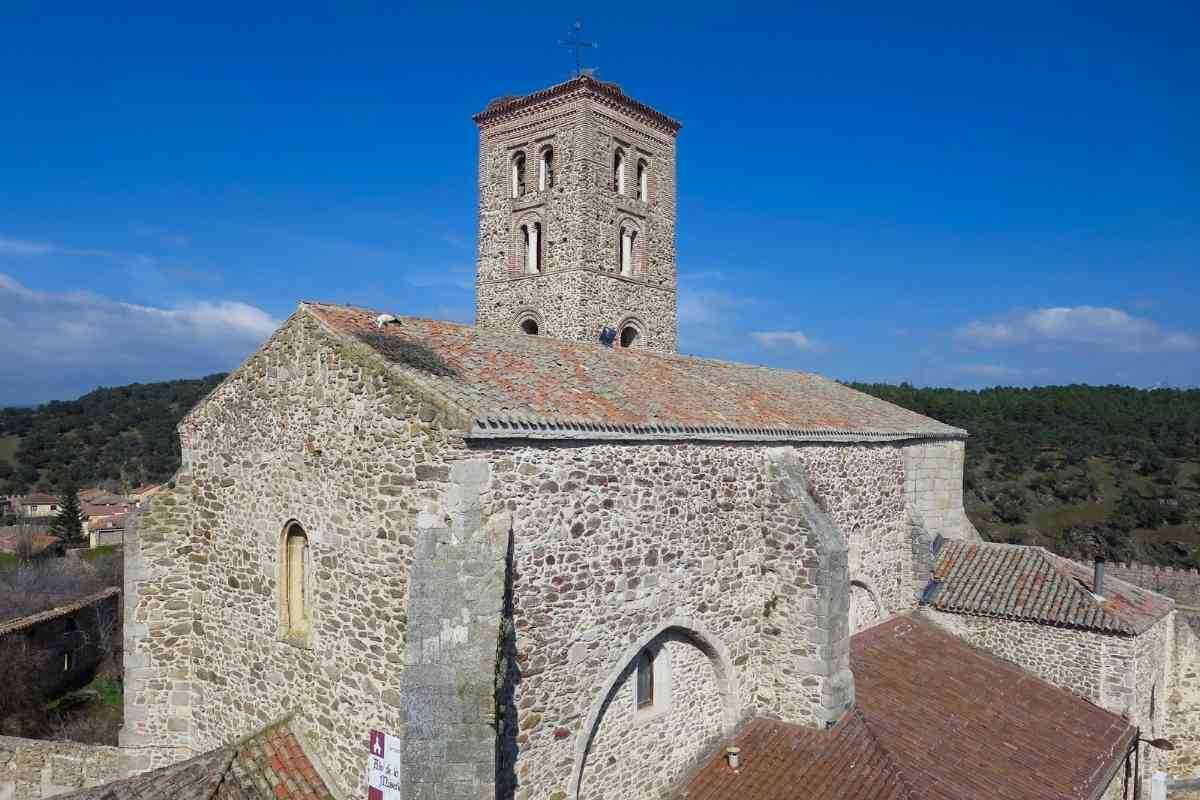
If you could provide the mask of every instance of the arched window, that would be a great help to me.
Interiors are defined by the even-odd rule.
[[[539,327],[537,321],[531,318],[526,318],[520,325],[522,331],[527,334],[535,336],[539,334]]]
[[[629,227],[623,226],[620,229],[619,254],[620,275],[632,276],[634,272],[636,249],[637,231]]]
[[[518,153],[513,157],[512,164],[512,197],[517,198],[525,195],[525,170],[526,162],[524,153]]]
[[[639,160],[637,167],[638,197],[640,201],[648,201],[648,167],[645,160]]]
[[[639,331],[634,325],[627,325],[621,330],[620,337],[620,346],[624,348],[633,347],[639,338]]]
[[[539,162],[539,173],[538,190],[543,191],[554,187],[554,176],[553,147],[547,146],[542,150]]]
[[[623,150],[617,149],[614,155],[613,164],[613,184],[615,191],[619,194],[625,194],[624,163],[625,158]]]
[[[528,274],[536,274],[542,271],[542,227],[540,222],[523,224],[521,228],[525,271]]]
[[[636,680],[636,708],[641,709],[654,705],[654,652],[648,647],[639,654],[637,665]]]
[[[281,592],[280,610],[283,632],[288,636],[300,638],[308,634],[310,622],[308,599],[310,562],[307,536],[303,528],[297,523],[290,523],[285,530],[281,550],[281,561],[279,581]]]

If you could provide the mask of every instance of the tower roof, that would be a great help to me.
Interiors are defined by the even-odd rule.
[[[683,126],[680,122],[625,94],[616,83],[601,81],[592,76],[585,74],[524,96],[503,96],[492,101],[480,112],[471,117],[481,127],[519,115],[523,111],[550,101],[559,101],[578,96],[587,95],[607,105],[620,108],[673,135]]]
[[[403,316],[380,328],[374,312],[350,306],[303,304],[300,312],[312,314],[328,331],[370,347],[396,372],[440,400],[458,420],[471,438],[620,439],[779,441],[883,441],[919,438],[963,438],[967,433],[814,374],[634,349],[615,349],[596,343],[567,341]]]

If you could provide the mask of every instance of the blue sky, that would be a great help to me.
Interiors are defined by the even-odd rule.
[[[579,9],[600,75],[685,123],[679,141],[680,346],[686,352],[817,371],[837,378],[969,387],[1049,382],[1200,385],[1200,15],[1188,3],[882,4],[872,8],[693,4]],[[497,95],[531,91],[569,77],[572,55],[556,46],[576,17],[464,6],[421,8],[359,4],[211,4],[180,11],[104,3],[105,12],[9,1],[0,27],[0,405],[72,397],[97,385],[198,375],[233,367],[305,298],[470,322],[476,229],[476,130],[469,117]]]

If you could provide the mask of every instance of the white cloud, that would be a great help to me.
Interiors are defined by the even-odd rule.
[[[979,363],[960,364],[959,371],[965,374],[983,378],[995,379],[1016,377],[1021,374],[1021,370],[1016,369],[999,365]]]
[[[1000,321],[972,321],[955,331],[959,337],[974,344],[986,347],[1010,345],[1047,343],[1084,346],[1123,352],[1185,352],[1200,351],[1200,337],[1181,331],[1167,330],[1154,321],[1113,308],[1086,306],[1044,308],[1013,314]]]
[[[252,305],[233,301],[206,301],[164,308],[127,303],[84,292],[52,293],[33,291],[10,277],[0,273],[0,318],[5,321],[6,336],[0,337],[0,405],[73,397],[98,385],[114,386],[135,381],[161,380],[230,370],[266,339],[279,324],[268,313]]]
[[[789,349],[811,352],[819,351],[824,349],[824,345],[816,340],[799,331],[760,331],[751,333],[752,338],[761,345],[768,348]]]
[[[51,244],[0,237],[0,255],[15,256],[43,255],[58,252],[59,248]]]

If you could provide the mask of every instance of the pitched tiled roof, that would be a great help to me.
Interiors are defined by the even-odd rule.
[[[404,317],[379,329],[375,323],[376,312],[345,306],[305,304],[301,307],[333,333],[370,346],[410,381],[435,395],[456,413],[467,435],[481,438],[686,439],[770,441],[777,440],[853,441],[965,436],[965,432],[813,374],[706,359],[494,331],[464,325]]]
[[[1134,635],[1145,630],[1171,611],[1175,602],[1166,597],[1111,577],[1106,577],[1103,599],[1093,595],[1094,568],[1053,554],[1040,547],[946,540],[939,552],[928,603],[936,609],[955,613],[976,614],[1112,633]]]
[[[111,783],[62,796],[64,800],[263,800],[332,800],[333,796],[322,780],[286,720],[270,726],[240,743],[214,750],[177,764]]]
[[[121,589],[114,586],[43,611],[7,621],[0,622],[0,636],[4,636],[59,617],[79,611],[107,598],[121,593]]]
[[[974,648],[916,614],[909,613],[855,635],[851,640],[851,667],[855,680],[856,706],[833,729],[823,732],[762,720],[750,722],[688,778],[676,797],[680,800],[846,800],[853,798],[921,798],[925,800],[1029,800],[1092,800],[1100,797],[1124,761],[1136,732],[1128,722],[1001,659]],[[740,746],[740,770],[734,774],[719,756],[730,743]]]
[[[767,719],[751,719],[703,763],[678,796],[683,800],[712,800],[732,798],[747,800],[793,800],[800,797],[797,787],[802,787],[804,798],[850,800],[909,800],[914,797],[892,760],[871,733],[860,711],[853,708],[830,732]],[[738,746],[740,763],[737,772],[729,767],[724,753],[727,746]]]

